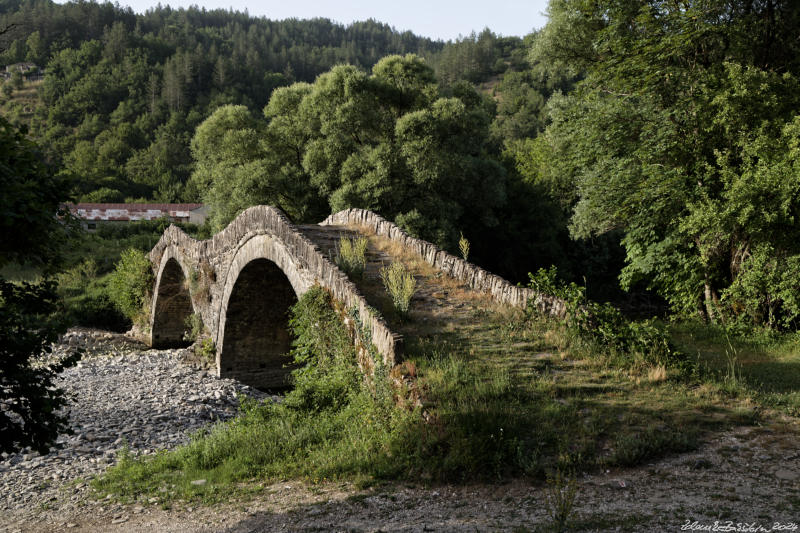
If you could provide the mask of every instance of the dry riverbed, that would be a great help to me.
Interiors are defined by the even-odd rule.
[[[0,463],[0,531],[143,531],[219,532],[320,531],[526,531],[544,527],[549,521],[544,487],[523,481],[461,486],[387,484],[360,490],[347,483],[308,484],[288,481],[269,485],[250,499],[203,507],[177,503],[167,510],[155,505],[123,505],[93,498],[87,481],[112,464],[119,449],[126,444],[134,454],[149,453],[185,442],[192,431],[234,414],[238,394],[265,397],[261,393],[229,380],[218,380],[201,369],[184,365],[185,354],[179,350],[149,350],[118,335],[88,330],[72,330],[57,350],[83,345],[88,351],[79,366],[66,371],[61,385],[73,396],[69,408],[74,434],[62,437],[64,447],[41,458],[30,452],[3,457]],[[690,531],[719,522],[724,530],[727,522],[760,525],[766,530],[800,530],[800,451],[797,421],[789,419],[763,427],[737,428],[714,436],[702,449],[637,468],[579,475],[573,528],[588,531]]]

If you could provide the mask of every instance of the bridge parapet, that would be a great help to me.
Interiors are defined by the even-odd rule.
[[[523,308],[531,303],[540,313],[562,318],[566,316],[566,302],[559,298],[539,292],[529,288],[515,286],[506,280],[458,257],[453,256],[430,242],[410,236],[401,227],[368,210],[352,208],[330,215],[319,225],[360,226],[378,235],[386,237],[395,242],[416,253],[430,265],[463,282],[476,290],[490,294],[497,302]]]

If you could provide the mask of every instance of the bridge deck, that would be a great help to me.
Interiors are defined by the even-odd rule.
[[[410,355],[434,344],[441,346],[443,342],[452,350],[459,350],[473,357],[504,366],[513,373],[526,374],[541,365],[540,358],[550,354],[540,354],[540,342],[536,339],[516,343],[512,350],[517,356],[512,359],[504,357],[510,348],[495,320],[486,320],[487,316],[513,312],[508,307],[495,302],[485,293],[480,292],[430,266],[416,254],[385,237],[376,235],[357,226],[332,226],[302,225],[297,227],[335,263],[340,237],[352,238],[362,234],[368,237],[367,264],[363,277],[352,280],[370,305],[379,310],[393,331],[403,334]],[[384,288],[380,276],[380,269],[395,261],[401,262],[417,279],[417,290],[412,300],[408,321],[401,321],[393,309],[391,300]],[[531,352],[530,360],[518,358],[519,352]]]

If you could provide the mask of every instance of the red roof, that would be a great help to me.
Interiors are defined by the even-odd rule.
[[[172,211],[191,211],[203,207],[203,203],[180,203],[168,204],[164,203],[160,204],[138,203],[80,203],[76,204],[67,204],[71,210],[78,209],[94,209],[98,210],[119,209],[126,209],[130,211],[145,211],[149,210]]]
[[[203,207],[203,204],[195,203],[176,204],[114,203],[80,203],[76,204],[66,204],[73,214],[82,219],[93,221],[119,221],[152,220],[167,216],[175,219],[184,220],[189,218],[191,212]]]

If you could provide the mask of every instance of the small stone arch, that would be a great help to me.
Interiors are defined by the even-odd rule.
[[[217,365],[220,377],[229,377],[262,389],[279,389],[288,386],[287,378],[290,370],[285,355],[291,347],[291,339],[288,329],[288,310],[312,284],[303,275],[283,244],[269,234],[254,236],[246,240],[237,250],[227,274],[221,304],[219,324],[217,330]]]
[[[174,248],[171,248],[163,255],[156,282],[150,316],[151,340],[151,346],[158,348],[170,348],[187,346],[189,343],[184,338],[186,319],[195,312],[189,291],[189,282],[184,266],[179,260]]]

